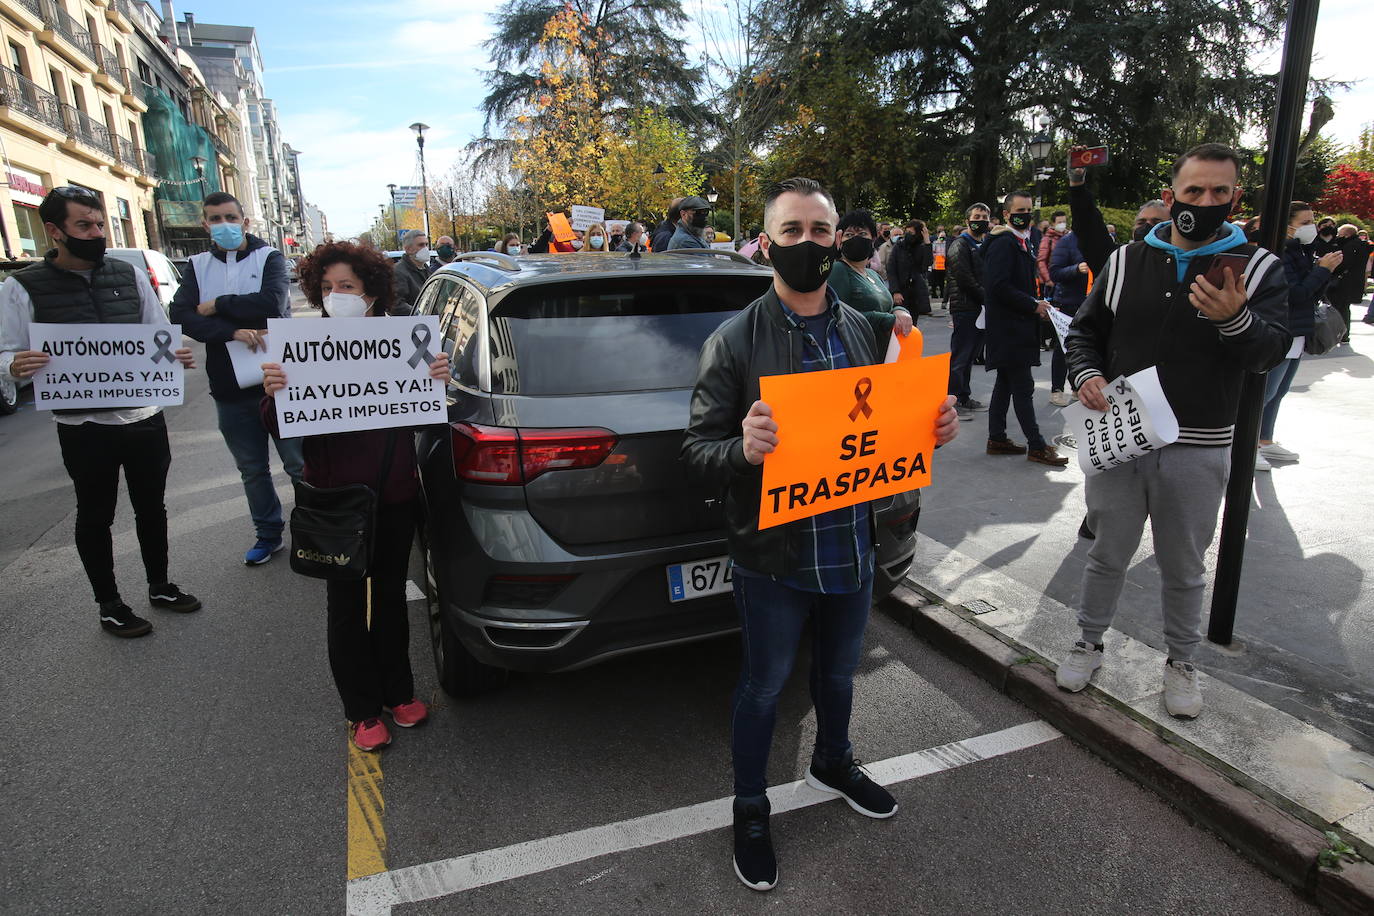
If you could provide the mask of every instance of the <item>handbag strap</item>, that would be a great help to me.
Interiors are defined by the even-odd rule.
[[[385,454],[378,480],[376,492],[378,506],[383,502],[383,488],[388,478],[394,455],[394,450],[398,435],[397,428],[392,428],[388,433]]]

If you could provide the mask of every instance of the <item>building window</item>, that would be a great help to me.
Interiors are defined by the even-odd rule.
[[[45,252],[47,248],[46,236],[36,207],[15,203],[13,207],[19,238],[19,242],[24,254],[35,257]]]
[[[50,68],[50,79],[52,91],[59,101],[64,101],[62,74],[57,68]]]
[[[146,84],[152,84],[153,78],[150,69],[146,62],[140,59],[137,64],[138,75],[141,81]]]
[[[116,198],[116,212],[117,218],[115,222],[118,228],[122,230],[124,240],[123,245],[127,247],[137,247],[131,209],[129,202],[121,198]]]
[[[21,75],[27,75],[27,70],[24,64],[24,57],[22,49],[14,42],[8,43],[10,63],[13,70]]]

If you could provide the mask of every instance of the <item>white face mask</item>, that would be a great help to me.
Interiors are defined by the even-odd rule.
[[[1303,245],[1309,245],[1313,243],[1317,236],[1317,228],[1315,224],[1307,224],[1296,229],[1295,238]]]
[[[428,262],[433,256],[433,252],[430,248],[426,247],[416,251],[413,257],[418,261],[422,263]]]
[[[601,236],[592,236],[589,240],[591,248],[596,249],[602,248],[604,244],[604,238]]]
[[[355,318],[364,317],[369,307],[362,296],[349,293],[331,292],[324,298],[324,306],[326,311],[331,317],[340,318]]]
[[[571,243],[571,247],[575,250],[580,250],[583,248],[583,244],[582,240],[578,239],[574,239]]]
[[[508,247],[508,253],[512,255],[520,255],[522,248],[522,246],[518,244],[513,244]]]
[[[1068,227],[1066,222],[1057,222],[1054,227],[1058,232],[1062,233],[1066,232]]]

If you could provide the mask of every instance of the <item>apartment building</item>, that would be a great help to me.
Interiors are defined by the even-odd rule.
[[[132,45],[134,29],[133,11],[127,0],[0,0],[0,37],[5,44],[0,76],[0,149],[5,179],[0,195],[0,245],[8,256],[41,256],[48,244],[35,208],[51,187],[69,185],[84,187],[105,203],[112,246],[161,247],[154,207],[157,162],[146,150],[141,118],[149,106],[139,94]]]

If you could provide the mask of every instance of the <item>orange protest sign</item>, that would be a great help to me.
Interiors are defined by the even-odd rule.
[[[760,398],[771,407],[778,429],[779,447],[764,459],[759,529],[926,486],[930,484],[936,416],[947,395],[950,354],[918,358],[909,338],[897,362],[844,369],[764,377],[760,379]]]
[[[553,239],[560,242],[568,242],[573,240],[576,236],[566,215],[561,213],[547,213],[546,216]]]

